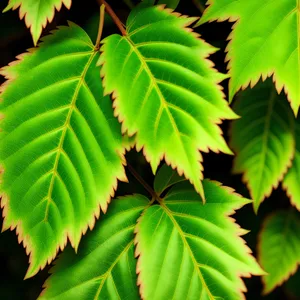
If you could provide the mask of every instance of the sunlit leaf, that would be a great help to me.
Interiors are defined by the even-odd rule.
[[[137,247],[136,253],[139,255],[137,269],[139,274],[138,281],[142,298],[147,300],[170,299],[239,299],[243,297],[242,292],[247,291],[240,276],[250,277],[250,274],[261,275],[263,272],[250,254],[250,250],[245,245],[243,240],[239,236],[245,232],[235,224],[232,219],[228,218],[235,210],[250,202],[236,194],[231,189],[221,186],[217,183],[204,180],[203,185],[207,204],[203,204],[200,197],[190,186],[185,183],[178,184],[173,187],[160,205],[153,205],[144,212],[137,225],[135,242]]]
[[[199,22],[200,25],[205,22],[214,20],[223,21],[228,19],[231,21],[236,21],[234,28],[230,36],[230,42],[227,49],[228,51],[227,60],[229,60],[229,72],[231,76],[229,87],[230,99],[241,88],[245,87],[250,84],[255,85],[261,76],[264,78],[273,74],[278,92],[284,88],[295,114],[297,114],[300,103],[300,49],[299,45],[300,31],[300,13],[298,0],[265,1],[255,0],[248,1],[244,0],[237,0],[233,1],[225,0],[208,0],[210,5]]]
[[[290,210],[291,211],[279,211],[272,215],[266,219],[261,232],[258,250],[259,250],[259,262],[268,274],[263,277],[264,287],[264,293],[270,293],[276,286],[280,285],[290,277],[297,269],[298,265],[300,262],[300,215],[298,212]]]
[[[42,29],[46,27],[47,23],[52,21],[55,13],[55,9],[59,11],[64,4],[70,10],[72,0],[46,0],[48,1],[42,0],[9,0],[8,6],[6,7],[4,11],[8,11],[10,9],[17,9],[19,6],[19,13],[20,19],[24,18],[26,26],[29,28],[35,45],[36,45],[42,32]]]
[[[143,196],[136,195],[114,200],[110,206],[107,214],[99,222],[93,231],[88,233],[83,239],[77,255],[69,247],[58,260],[57,264],[52,270],[52,274],[45,284],[45,289],[39,299],[62,299],[66,300],[83,299],[129,299],[131,300],[140,299],[136,283],[137,279],[136,272],[136,260],[134,257],[134,228],[137,220],[141,212],[145,208],[149,201]]]
[[[222,136],[218,125],[222,119],[231,119],[236,117],[224,99],[219,83],[225,76],[217,72],[212,68],[213,64],[206,57],[216,50],[202,40],[188,28],[196,19],[171,14],[169,10],[164,10],[162,6],[148,7],[144,5],[132,11],[127,20],[127,32],[125,36],[115,34],[110,36],[103,41],[102,53],[99,63],[103,65],[102,73],[106,95],[113,93],[115,112],[122,124],[122,131],[131,135],[136,134],[137,149],[142,149],[154,172],[163,158],[169,164],[193,183],[197,191],[204,197],[201,182],[202,176],[202,156],[199,150],[206,152],[210,149],[216,152],[232,153]]]
[[[231,143],[232,149],[237,153],[234,163],[233,171],[236,173],[243,173],[243,180],[247,183],[251,196],[254,201],[254,209],[257,211],[260,204],[266,196],[270,195],[274,187],[277,187],[291,163],[294,153],[294,116],[288,104],[284,99],[284,95],[279,96],[273,87],[271,81],[264,83],[260,83],[253,89],[248,89],[242,93],[234,106],[234,110],[241,116],[241,119],[234,121],[232,126],[231,135]]]
[[[2,199],[1,204],[4,209],[4,220],[3,229],[17,228],[17,233],[30,255],[30,267],[26,277],[32,276],[54,258],[59,248],[63,249],[68,237],[73,247],[77,248],[82,234],[94,226],[95,217],[99,217],[100,208],[105,211],[119,179],[126,180],[122,163],[122,139],[120,127],[113,115],[110,98],[104,96],[99,75],[99,70],[96,65],[99,55],[86,33],[78,26],[71,23],[70,27],[63,27],[44,40],[40,47],[20,56],[18,60],[0,71],[9,80],[4,84],[1,96],[0,109],[2,115],[0,139],[0,160],[4,173],[2,177],[1,189]]]

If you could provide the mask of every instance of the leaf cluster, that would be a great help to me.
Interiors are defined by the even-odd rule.
[[[205,11],[203,1],[192,1],[203,15],[199,18],[186,16],[174,11],[183,2],[178,0],[145,0],[138,4],[123,0],[131,10],[124,24],[106,1],[99,0],[100,18],[97,38],[95,44],[83,28],[71,22],[40,39],[43,29],[61,7],[71,8],[71,0],[10,0],[5,10],[18,9],[20,17],[30,29],[35,47],[18,56],[16,60],[0,70],[6,81],[1,87],[0,126],[1,206],[3,210],[3,230],[15,230],[29,257],[29,267],[25,278],[32,277],[56,258],[58,251],[63,251],[44,286],[40,299],[243,299],[247,290],[242,277],[261,276],[267,294],[294,274],[300,261],[300,192],[299,185],[300,163],[300,122],[297,116],[300,103],[299,5],[296,0],[277,2],[209,0]],[[242,238],[247,232],[236,224],[231,215],[246,204],[252,203],[256,215],[262,202],[281,184],[290,199],[290,210],[274,211],[264,222],[258,240],[258,264]],[[232,173],[241,175],[248,188],[251,200],[244,198],[216,181],[204,179],[203,153],[210,152],[234,155]],[[210,58],[218,49],[204,41],[195,27],[214,20],[234,22],[227,47],[228,75],[218,72]],[[155,177],[153,187],[130,164],[124,155],[133,148],[142,153]],[[114,198],[119,181],[128,182],[125,170],[130,171],[148,193],[149,197],[137,193]],[[107,20],[104,15],[109,15],[119,33],[102,34]],[[230,121],[228,145],[221,128],[222,121]],[[223,80],[229,78],[229,103],[223,90]]]

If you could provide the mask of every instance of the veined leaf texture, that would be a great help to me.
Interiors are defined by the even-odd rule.
[[[234,171],[244,173],[256,210],[261,202],[280,181],[290,165],[295,151],[293,114],[287,102],[281,101],[279,96],[260,86],[241,97],[235,106],[237,115],[226,102],[220,83],[229,76],[217,72],[208,57],[217,50],[199,37],[191,28],[198,19],[180,15],[172,10],[179,4],[178,0],[145,1],[131,11],[123,30],[120,20],[114,20],[123,35],[114,34],[103,39],[99,50],[100,33],[95,46],[83,29],[72,23],[59,28],[43,39],[39,46],[19,56],[17,60],[0,71],[8,79],[1,89],[0,111],[2,116],[0,126],[1,205],[4,216],[3,230],[16,228],[19,242],[23,242],[30,260],[30,265],[25,278],[31,277],[53,260],[59,250],[63,250],[69,240],[71,244],[57,261],[40,299],[183,299],[243,299],[246,288],[241,278],[264,274],[241,237],[247,231],[240,228],[230,216],[238,209],[252,201],[244,198],[217,182],[203,179],[203,152],[211,151],[232,154],[219,127],[223,120],[234,120],[240,114],[243,118],[233,122],[232,148],[237,154]],[[153,199],[137,194],[116,199],[110,204],[119,180],[126,181],[124,153],[134,147],[143,153],[155,173],[163,159],[167,163],[156,174],[153,191],[148,183],[144,184]],[[10,0],[6,10],[20,8],[20,16],[30,28],[35,45],[47,21],[52,21],[55,10],[64,5],[69,8],[72,0]],[[102,30],[105,6],[101,6],[99,34]],[[250,129],[252,141],[249,147],[249,135],[245,138],[244,133]],[[87,230],[92,229],[101,212],[101,218],[92,233]],[[258,166],[258,171],[252,168],[254,160]],[[143,182],[136,171],[136,180]],[[261,113],[253,114],[253,107]],[[112,19],[119,18],[111,12]],[[154,2],[163,5],[153,6]]]
[[[209,7],[205,12],[198,24],[216,20],[220,21],[229,20],[235,23],[233,30],[230,35],[230,41],[227,48],[228,53],[227,58],[229,62],[229,73],[231,77],[229,87],[230,100],[240,88],[246,88],[249,84],[253,87],[258,81],[261,76],[264,79],[269,76],[273,75],[278,93],[284,88],[293,110],[296,116],[299,109],[300,101],[300,50],[299,46],[300,30],[300,13],[298,0],[265,1],[253,0],[249,1],[241,0],[227,1],[229,0],[208,0]]]
[[[245,287],[239,276],[259,275],[263,273],[240,237],[244,232],[229,216],[237,209],[251,201],[236,195],[233,190],[222,186],[218,183],[205,180],[203,184],[207,200],[206,205],[188,182],[175,184],[163,199],[160,205],[151,205],[144,196],[136,195],[114,200],[108,210],[108,214],[101,219],[93,232],[89,232],[83,239],[77,255],[68,251],[59,258],[45,287],[40,299],[108,299],[119,298],[142,299],[210,299],[242,299]],[[165,183],[174,175],[163,170],[165,175]],[[81,275],[73,277],[75,273]],[[137,262],[134,256],[138,256]]]
[[[98,69],[95,64],[99,58],[98,52],[85,32],[79,27],[70,23],[68,27],[62,27],[43,41],[40,47],[20,56],[18,61],[3,69],[2,73],[8,80],[4,86],[1,96],[0,110],[3,116],[1,123],[0,144],[0,157],[3,170],[1,189],[3,195],[1,203],[4,208],[4,229],[17,227],[19,238],[24,244],[30,257],[30,266],[26,276],[29,277],[35,274],[55,257],[59,248],[63,250],[68,237],[73,247],[77,249],[81,236],[89,227],[93,228],[96,219],[100,214],[100,208],[105,211],[119,179],[126,180],[123,165],[123,150],[120,126],[114,117],[110,97],[104,97]]]
[[[290,166],[291,166],[295,151],[295,141],[294,134],[295,120],[291,109],[283,94],[278,95],[270,80],[266,82],[259,83],[252,89],[248,89],[240,94],[234,106],[234,110],[242,117],[232,123],[230,144],[236,155],[233,168],[233,173],[243,173],[243,179],[248,186],[252,198],[255,211],[257,211],[264,198],[270,196],[273,189],[277,187]]]
[[[57,261],[56,265],[52,270],[53,275],[47,280],[44,286],[46,288],[38,299],[64,299],[68,300],[77,299],[129,299],[131,300],[140,299],[137,285],[136,264],[136,260],[134,256],[134,229],[137,221],[142,211],[149,205],[149,200],[143,196],[139,195],[135,195],[113,200],[110,206],[108,214],[103,217],[92,232],[89,232],[83,239],[77,255],[70,248],[65,250],[63,254]]]
[[[218,83],[226,77],[212,68],[213,64],[207,59],[208,55],[215,52],[214,48],[207,44],[188,28],[197,19],[184,17],[174,13],[162,6],[146,7],[133,10],[128,18],[126,26],[127,34],[123,36],[115,34],[103,39],[102,54],[98,64],[103,65],[102,72],[105,93],[113,95],[115,112],[122,124],[122,132],[132,135],[136,134],[137,150],[143,148],[143,152],[155,173],[160,162],[164,158],[168,164],[175,168],[189,180],[204,199],[204,195],[201,181],[203,177],[202,156],[199,150],[206,152],[210,150],[217,152],[232,153],[222,136],[218,124],[224,119],[231,119],[236,118],[236,114],[232,111],[224,98]]]

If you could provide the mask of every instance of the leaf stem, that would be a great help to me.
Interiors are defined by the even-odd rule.
[[[154,199],[159,200],[159,196],[156,193],[151,187],[137,172],[128,162],[127,165],[127,166],[129,170],[132,174],[141,184],[150,194],[152,197],[153,198],[152,201]]]
[[[95,46],[95,51],[98,51],[100,47],[100,43],[103,31],[104,24],[105,12],[105,6],[103,3],[100,7],[100,16],[98,32],[97,38]]]
[[[111,17],[114,22],[122,34],[124,36],[128,35],[127,34],[123,24],[119,18],[112,9],[108,3],[104,0],[98,0],[98,1],[100,5],[104,5],[107,12]]]

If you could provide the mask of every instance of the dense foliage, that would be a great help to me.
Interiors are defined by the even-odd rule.
[[[14,229],[28,256],[29,265],[25,278],[32,278],[53,261],[61,250],[38,299],[244,299],[253,279],[244,280],[254,275],[263,283],[258,293],[269,294],[284,284],[279,297],[300,297],[297,287],[298,274],[292,277],[300,263],[300,152],[298,111],[300,103],[299,79],[300,75],[300,14],[298,0],[275,1],[209,0],[206,5],[201,0],[195,0],[188,4],[178,0],[165,0],[124,1],[126,17],[119,15],[119,10],[103,0],[98,0],[99,12],[88,29],[69,21],[41,38],[43,30],[62,7],[73,10],[71,0],[10,0],[4,11],[16,8],[30,30],[34,46],[0,70],[5,80],[0,91],[0,126],[1,206],[3,213],[3,230]],[[216,26],[208,21],[233,22],[226,51],[228,74],[219,73],[212,59],[220,46],[223,50],[225,41],[221,39],[211,45],[201,36],[202,28]],[[282,182],[282,190],[280,196],[286,203],[278,205],[269,200],[270,209],[261,211],[260,206]],[[246,230],[240,227],[232,215],[247,204],[252,204],[245,217],[251,219]],[[253,223],[264,218],[256,241],[247,240],[248,229],[257,231]],[[228,179],[239,173],[248,190]],[[192,7],[193,17],[182,14],[185,6]],[[221,178],[209,172],[211,167],[223,172]],[[232,183],[244,197],[225,185]],[[233,164],[227,165],[228,157],[233,157]],[[207,152],[216,152],[211,160]],[[125,183],[132,187],[126,190]]]

